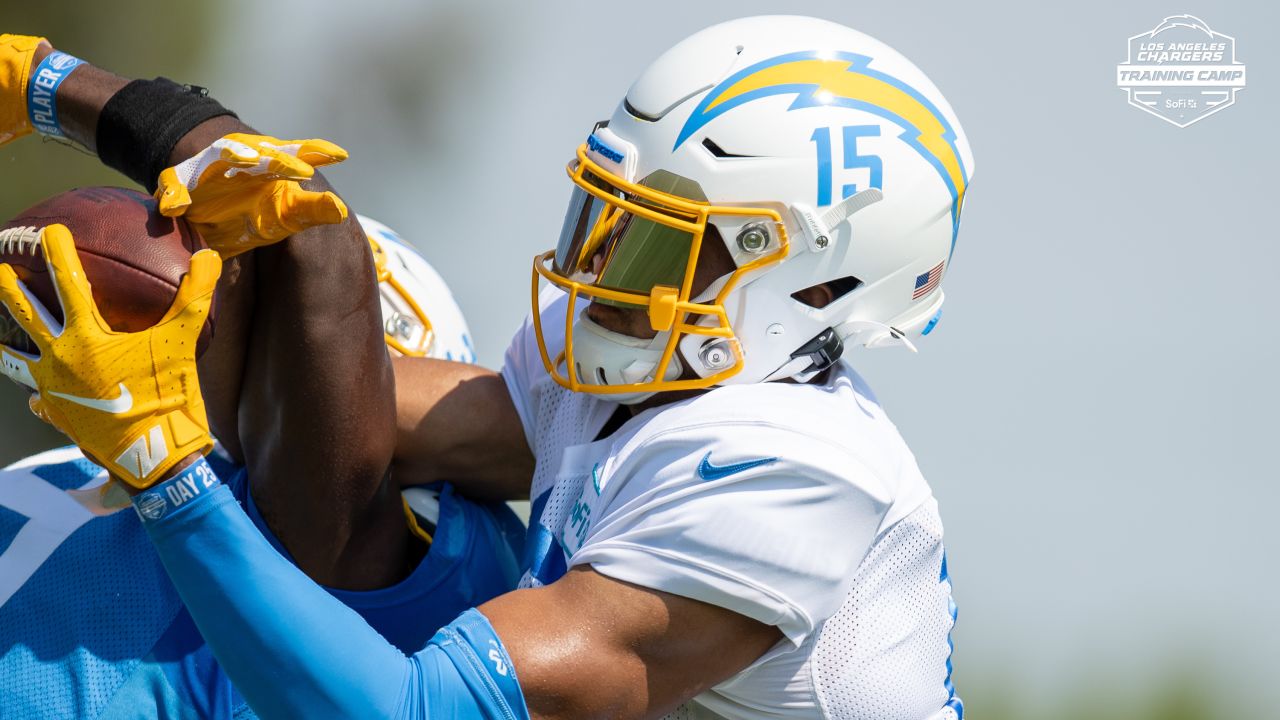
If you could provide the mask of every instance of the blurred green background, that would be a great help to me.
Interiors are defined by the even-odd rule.
[[[924,69],[949,98],[972,140],[977,168],[953,269],[948,271],[948,317],[918,355],[855,352],[854,359],[910,442],[942,505],[957,603],[955,680],[970,717],[1000,720],[1261,718],[1278,716],[1277,659],[1275,508],[1280,502],[1273,456],[1280,340],[1266,326],[1277,305],[1268,279],[1280,256],[1269,211],[1274,204],[1274,134],[1280,54],[1271,36],[1280,18],[1276,3],[1219,2],[1197,13],[1215,29],[1235,36],[1251,82],[1231,109],[1180,130],[1127,106],[1113,79],[1129,38],[1181,9],[1146,0],[1118,5],[1095,0],[1064,7],[991,2],[854,5],[846,0],[622,3],[368,0],[359,4],[237,0],[167,4],[115,1],[0,5],[0,29],[49,36],[58,47],[127,76],[165,76],[202,85],[260,130],[283,137],[323,136],[349,148],[352,159],[327,173],[354,209],[388,223],[417,245],[449,281],[471,325],[481,362],[494,368],[528,306],[529,259],[553,243],[569,193],[562,167],[595,120],[608,116],[635,75],[662,50],[701,27],[732,17],[773,12],[813,13],[857,28],[891,44]],[[75,149],[31,137],[0,149],[0,217],[73,186],[128,183]],[[26,411],[23,392],[0,382],[0,463],[61,443]]]

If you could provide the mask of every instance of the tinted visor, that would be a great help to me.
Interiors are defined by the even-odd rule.
[[[564,277],[609,289],[646,295],[656,286],[681,287],[690,266],[697,216],[664,204],[662,194],[670,195],[698,202],[706,200],[696,182],[659,170],[639,184],[657,191],[654,195],[623,192],[589,169],[584,169],[574,188],[556,251],[554,270]],[[613,304],[623,304],[602,299],[598,301]]]

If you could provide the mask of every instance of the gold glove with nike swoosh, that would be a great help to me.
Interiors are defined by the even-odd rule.
[[[209,246],[226,258],[279,241],[311,226],[340,223],[348,217],[346,205],[332,192],[305,191],[298,183],[313,176],[314,169],[346,160],[346,150],[325,140],[283,140],[266,136],[237,133],[220,138],[195,156],[160,173],[156,195],[161,213],[168,217],[185,216]]]
[[[0,145],[30,133],[32,129],[28,115],[27,98],[28,83],[32,69],[34,53],[41,43],[47,43],[46,38],[11,34],[0,34]]]
[[[158,482],[172,466],[195,452],[206,453],[213,447],[196,370],[195,347],[206,320],[221,270],[221,259],[210,249],[195,254],[170,309],[156,326],[138,333],[115,333],[103,320],[95,304],[69,230],[60,224],[44,227],[40,243],[66,318],[62,326],[25,288],[10,265],[0,263],[0,300],[33,340],[40,352],[38,358],[0,345],[5,373],[35,388],[39,394],[32,400],[32,410],[70,437],[93,460],[121,480],[140,490]]]

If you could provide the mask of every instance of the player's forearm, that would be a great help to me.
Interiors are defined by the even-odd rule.
[[[263,515],[302,568],[321,583],[348,589],[382,588],[399,580],[417,563],[397,489],[387,477],[395,440],[394,380],[382,333],[381,310],[368,242],[353,219],[348,224],[318,227],[293,236],[278,246],[258,250],[257,304],[249,346],[254,349],[246,368],[246,386],[255,390],[242,396],[241,425],[254,498]]]
[[[96,152],[96,141],[95,134],[98,118],[102,108],[111,97],[128,83],[127,79],[115,75],[107,71],[86,63],[77,68],[57,89],[56,101],[61,127],[67,137],[90,150]],[[33,66],[38,66],[55,48],[43,45],[34,53]]]
[[[322,582],[353,589],[384,586],[398,580],[415,559],[408,556],[407,533],[398,497],[385,479],[394,440],[394,382],[382,340],[380,309],[368,246],[354,217],[343,225],[305,229],[274,247],[236,257],[229,262],[217,298],[218,335],[199,363],[212,429],[234,456],[249,465],[252,477],[267,479],[254,485],[254,494],[273,529],[308,572]],[[133,116],[145,109],[103,111],[131,81],[86,63],[73,70],[56,90],[60,125],[69,138],[106,156],[146,156],[151,136],[130,122],[128,131],[105,134],[140,146],[106,153],[98,145],[103,117]],[[198,124],[177,139],[166,159],[169,165],[179,164],[230,132],[255,132],[233,115],[219,115]],[[319,174],[309,184],[309,190],[330,190]],[[50,50],[42,48],[34,60],[38,64]],[[195,102],[190,96],[179,96],[175,103]]]
[[[96,153],[98,121],[104,106],[131,81],[86,61],[67,77],[57,89],[56,100],[60,127],[69,139]],[[179,140],[170,153],[169,164],[174,165],[192,156],[218,138],[233,132],[255,132],[250,127],[232,115],[224,115],[206,121],[198,125]],[[42,46],[34,53],[33,64],[37,65],[56,48]]]
[[[160,486],[135,497],[135,504],[186,606],[233,682],[262,717],[391,717],[408,673],[407,659],[367,626],[359,616],[309,581],[269,546],[238,506],[229,490],[201,477],[177,478],[173,487]]]
[[[465,613],[412,658],[406,658],[349,609],[305,577],[270,547],[226,490],[196,468],[164,485],[135,497],[135,505],[180,596],[226,673],[263,719],[309,717],[451,718],[456,717],[527,718],[519,688],[509,671],[510,661],[486,619],[474,611]],[[501,674],[488,674],[485,666],[496,661]]]

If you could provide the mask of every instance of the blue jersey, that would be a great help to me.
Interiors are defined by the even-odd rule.
[[[73,492],[102,484],[103,472],[72,447],[45,453],[0,474],[0,718],[32,718],[235,718],[254,717],[217,663],[177,595],[134,512],[96,515],[72,497]],[[523,528],[504,505],[481,505],[455,497],[447,486],[440,491],[440,509],[431,549],[417,569],[397,586],[369,592],[330,591],[398,648],[411,653],[462,611],[513,588],[519,574],[517,561]],[[255,512],[242,469],[211,456],[211,462],[271,544],[288,557]]]

